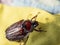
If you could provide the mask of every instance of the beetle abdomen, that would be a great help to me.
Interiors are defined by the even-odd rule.
[[[12,41],[16,40],[20,40],[20,39],[24,38],[23,32],[24,34],[24,28],[23,30],[21,23],[22,25],[23,20],[20,21],[15,23],[6,29],[6,37],[8,40],[12,40]]]

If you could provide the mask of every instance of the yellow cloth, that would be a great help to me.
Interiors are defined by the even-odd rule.
[[[43,24],[42,29],[46,30],[47,32],[44,33],[43,31],[42,33],[35,32],[35,31],[31,33],[28,40],[26,45],[49,45],[50,44],[50,45],[58,45],[60,41],[60,38],[58,37],[57,36],[60,36],[59,34],[57,35],[57,33],[59,33],[59,31],[60,30],[59,27],[57,27],[57,26],[55,27],[56,29],[54,29],[54,26],[55,26],[54,24],[56,24],[56,20],[58,21],[57,23],[59,24],[56,25],[60,26],[59,19],[58,19],[59,18],[59,15],[58,16],[54,16],[54,15],[49,14],[48,12],[45,11],[40,9],[37,9],[37,8],[32,8],[32,7],[11,7],[11,6],[7,6],[7,5],[0,4],[0,45],[19,45],[21,43],[10,41],[6,39],[6,37],[5,37],[6,35],[5,35],[5,31],[7,27],[10,26],[12,24],[22,19],[25,19],[26,20],[26,19],[30,19],[35,16],[37,13],[40,12],[40,14],[38,16],[36,20],[41,23],[41,26]],[[52,23],[52,22],[55,22],[55,23]],[[44,27],[47,27],[47,28],[44,28]],[[50,25],[50,24],[52,24]],[[57,31],[57,30],[59,30]],[[58,38],[56,39],[56,38]],[[57,41],[59,41],[57,42]],[[40,25],[39,25],[40,26]],[[49,25],[49,26],[48,26]],[[53,26],[54,25],[54,26]],[[52,27],[51,26],[52,26]],[[56,27],[57,27],[57,28]],[[56,35],[57,35],[57,36]],[[52,42],[51,42],[52,41]],[[58,43],[58,44],[57,43]]]

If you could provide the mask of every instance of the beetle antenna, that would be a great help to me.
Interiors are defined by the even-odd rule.
[[[40,15],[40,12],[39,12],[35,15],[37,16],[35,16],[30,20],[33,21],[31,20],[36,20],[36,19],[39,13]]]

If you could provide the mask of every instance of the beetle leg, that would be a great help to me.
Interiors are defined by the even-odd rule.
[[[35,31],[40,32],[48,32],[40,29],[38,29],[40,30],[34,29]]]
[[[24,45],[24,43],[22,39],[20,42],[20,45]]]
[[[35,20],[35,22],[38,15],[40,12],[39,12],[35,15],[37,16],[34,16],[31,20],[31,21]]]
[[[28,41],[29,36],[25,37],[27,38],[22,39],[20,45],[26,45],[27,39]]]
[[[31,21],[36,20],[37,15],[35,16],[31,19]]]

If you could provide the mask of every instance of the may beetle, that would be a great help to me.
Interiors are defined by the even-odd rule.
[[[25,38],[28,34],[28,33],[33,32],[33,30],[40,32],[43,30],[39,30],[35,29],[39,24],[38,25],[38,21],[36,21],[36,18],[37,16],[40,12],[30,20],[21,20],[13,24],[9,27],[7,28],[5,32],[6,32],[6,37],[7,39],[12,41],[21,40]],[[34,19],[35,19],[35,20],[34,21]]]

